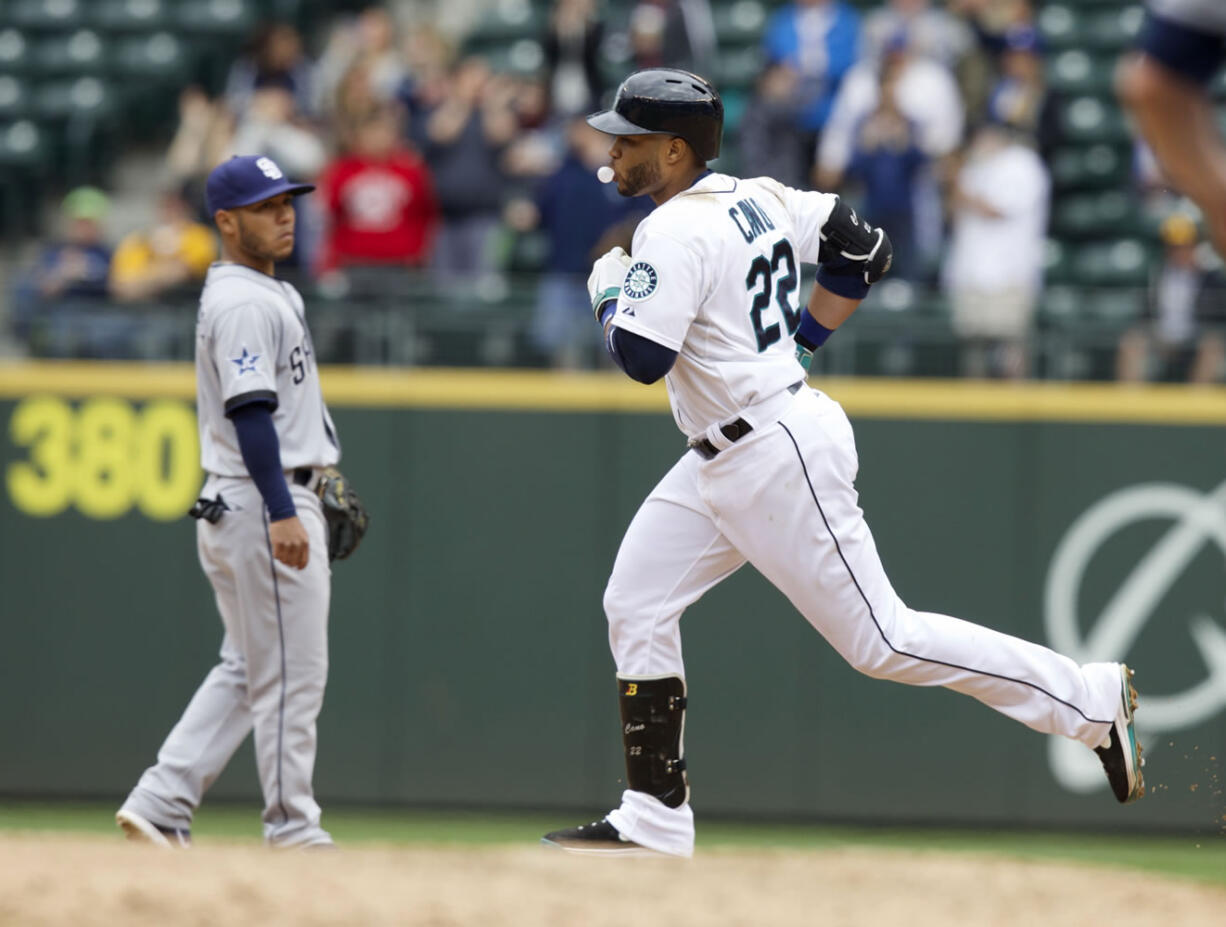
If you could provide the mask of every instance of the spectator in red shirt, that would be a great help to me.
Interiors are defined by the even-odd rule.
[[[326,167],[319,181],[327,227],[319,268],[324,273],[350,266],[390,265],[421,266],[428,260],[438,217],[438,208],[428,167],[416,153],[401,142],[401,118],[398,108],[384,105],[358,117],[349,134],[346,152]]]

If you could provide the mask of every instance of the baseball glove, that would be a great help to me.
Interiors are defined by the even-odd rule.
[[[321,501],[328,528],[328,547],[330,560],[345,559],[358,547],[367,529],[370,517],[356,493],[341,472],[336,467],[327,467],[323,472],[315,491]]]

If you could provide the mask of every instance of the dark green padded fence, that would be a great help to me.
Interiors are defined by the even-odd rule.
[[[1018,387],[988,412],[911,418],[850,401],[859,441],[862,503],[896,587],[912,605],[963,616],[1027,638],[1075,647],[1109,638],[1137,669],[1152,796],[1121,810],[1102,788],[1078,792],[1076,766],[1055,774],[1049,741],[961,696],[868,680],[850,671],[779,595],[748,568],[708,595],[684,619],[691,706],[686,739],[698,812],[856,820],[1211,829],[1222,824],[1221,764],[1226,748],[1223,609],[1226,537],[1226,430],[1218,425],[1048,421],[1016,410],[1051,393]],[[331,677],[320,733],[317,785],[322,800],[606,810],[620,793],[618,715],[599,597],[620,536],[640,500],[682,449],[678,434],[658,403],[649,411],[506,409],[507,395],[491,389],[487,407],[447,408],[375,396],[367,409],[345,401],[333,410],[346,447],[345,465],[376,515],[360,554],[335,569]],[[172,516],[195,492],[190,405],[179,388],[170,398],[97,398],[79,380],[60,397],[1,390],[0,611],[0,795],[122,795],[146,764],[214,659],[221,635],[210,594],[195,560],[193,523]],[[213,794],[247,798],[257,793],[249,748],[243,748]],[[891,388],[902,410],[916,386]],[[1150,394],[1123,390],[1118,402],[1138,404]],[[1175,418],[1185,392],[1163,394]],[[1103,611],[1122,588],[1128,600]]]

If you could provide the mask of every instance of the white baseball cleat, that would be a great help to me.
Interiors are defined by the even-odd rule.
[[[1145,791],[1142,768],[1144,764],[1141,745],[1137,739],[1134,724],[1134,714],[1137,704],[1137,693],[1132,683],[1133,671],[1124,664],[1120,664],[1121,688],[1120,706],[1110,729],[1108,740],[1095,749],[1102,763],[1114,795],[1120,803],[1129,803],[1144,797]]]
[[[664,855],[625,838],[607,819],[552,832],[542,837],[541,841],[544,845],[570,853],[597,856],[639,857]]]
[[[130,810],[122,809],[116,813],[116,822],[129,840],[169,849],[185,849],[191,846],[190,830],[184,829],[163,827]]]

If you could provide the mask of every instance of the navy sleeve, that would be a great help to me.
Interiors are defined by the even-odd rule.
[[[636,381],[646,384],[654,383],[666,374],[672,367],[677,357],[677,352],[635,333],[619,329],[614,326],[609,329],[607,345],[610,354],[617,365],[629,376]]]
[[[233,410],[229,416],[235,427],[243,460],[267,507],[270,521],[277,521],[295,516],[296,512],[281,464],[278,440],[269,406],[262,402],[250,402]]]
[[[816,282],[826,290],[836,295],[855,300],[864,300],[870,289],[870,285],[863,278],[863,265],[840,257],[819,265],[816,276]]]

